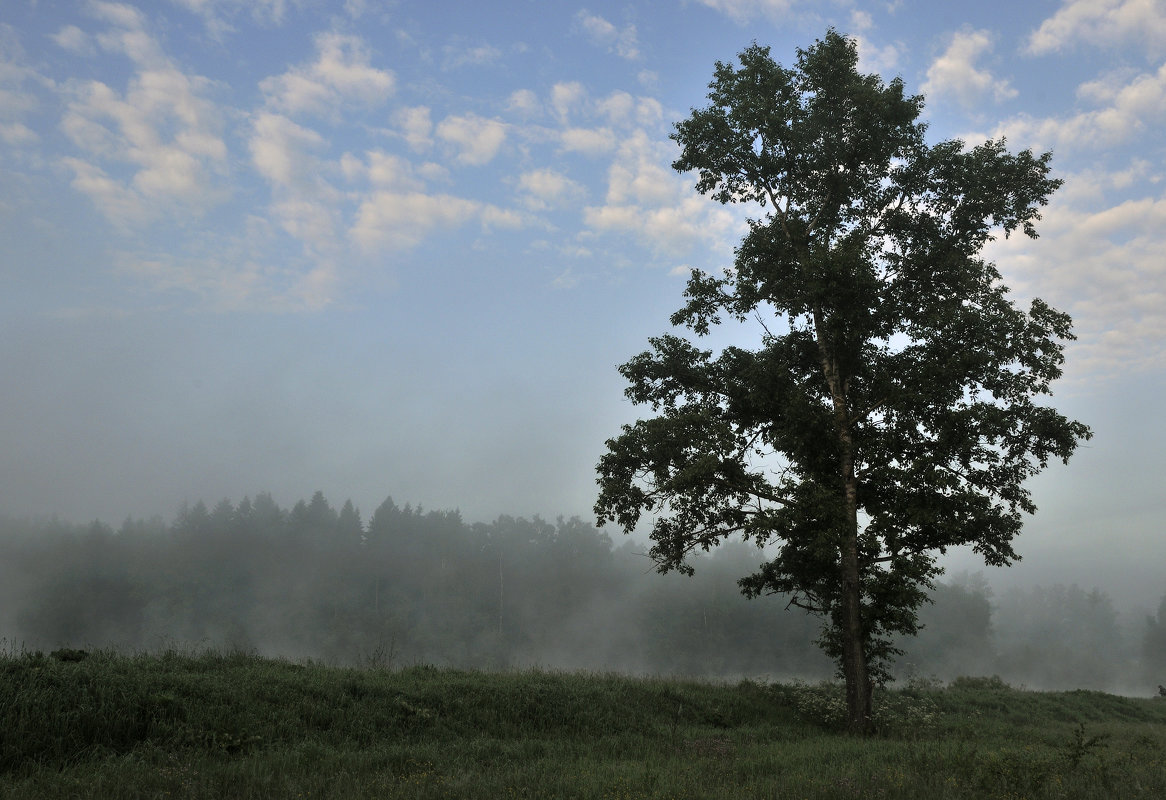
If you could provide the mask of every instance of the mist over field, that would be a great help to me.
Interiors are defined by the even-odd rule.
[[[386,500],[366,519],[349,501],[337,506],[318,493],[283,509],[268,494],[183,507],[171,521],[127,519],[118,527],[0,518],[0,635],[9,649],[114,648],[129,652],[214,648],[364,667],[398,667],[424,663],[490,670],[530,667],[724,678],[826,679],[834,667],[815,645],[819,622],[777,596],[746,600],[735,584],[764,559],[754,546],[734,542],[692,559],[696,575],[656,574],[642,544],[626,537],[616,541],[577,517],[551,521],[501,516],[488,523],[467,521],[456,511],[427,510]],[[924,628],[917,638],[903,641],[896,678],[992,675],[1032,688],[1088,688],[1128,694],[1153,694],[1166,676],[1166,600],[1155,610],[1119,607],[1102,588],[1055,583],[993,591],[981,572],[945,575],[920,613]]]

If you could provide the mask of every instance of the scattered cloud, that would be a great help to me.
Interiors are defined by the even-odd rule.
[[[573,272],[572,268],[567,267],[551,281],[552,288],[563,290],[568,290],[573,288],[579,284],[579,277]]]
[[[109,3],[93,4],[95,15],[116,25],[97,36],[102,48],[128,57],[137,66],[123,93],[99,81],[72,82],[66,86],[66,108],[60,127],[87,159],[72,156],[62,161],[74,172],[73,186],[92,197],[98,209],[110,220],[122,226],[155,215],[159,203],[197,212],[219,201],[223,195],[218,178],[227,171],[227,148],[222,136],[223,114],[209,97],[213,84],[204,77],[184,73],[167,58],[156,41],[142,26],[143,20],[136,8]],[[128,179],[121,176],[128,166]]]
[[[550,105],[560,123],[566,124],[572,114],[583,111],[587,98],[587,91],[580,82],[561,82],[553,85],[551,90]]]
[[[739,24],[744,24],[759,18],[764,18],[772,20],[779,20],[787,16],[791,11],[793,4],[792,0],[696,0],[701,4],[724,14]]]
[[[893,44],[888,44],[880,48],[864,35],[856,34],[851,37],[855,42],[859,59],[859,69],[864,72],[873,72],[885,74],[894,72],[899,65],[900,55],[899,45]]]
[[[360,160],[347,153],[342,159],[341,164],[344,174],[351,180],[364,179],[381,190],[390,189],[401,191],[421,191],[424,187],[424,183],[416,174],[412,163],[400,156],[379,150],[366,152],[366,160]]]
[[[463,116],[448,116],[436,127],[436,135],[456,148],[458,152],[456,158],[459,163],[475,166],[485,165],[495,157],[505,140],[507,129],[506,124],[497,120],[483,118],[471,113]]]
[[[633,23],[620,28],[607,20],[584,9],[578,12],[575,19],[578,26],[593,43],[625,59],[634,60],[640,57],[636,28]]]
[[[127,31],[142,30],[145,26],[145,18],[139,10],[127,4],[96,0],[88,5],[89,12],[95,17]]]
[[[96,53],[96,47],[91,37],[75,25],[68,25],[60,29],[57,33],[49,37],[61,48],[78,55],[90,56]]]
[[[739,222],[732,213],[695,193],[684,178],[675,174],[668,166],[672,153],[667,144],[655,139],[640,129],[622,141],[607,175],[607,191],[603,205],[585,207],[584,223],[595,232],[630,234],[655,250],[675,255],[687,252],[699,243],[721,246],[726,238],[739,228]]]
[[[495,63],[502,57],[502,51],[494,46],[486,44],[470,45],[459,40],[443,47],[443,69],[450,70],[468,66],[481,66]]]
[[[872,28],[874,23],[871,14],[868,12],[856,9],[852,9],[850,15],[850,28],[852,32],[863,32]]]
[[[400,250],[416,246],[435,228],[449,229],[459,227],[479,214],[482,207],[477,202],[444,194],[430,195],[418,192],[375,191],[360,204],[350,235],[362,248]]]
[[[1135,44],[1145,48],[1150,55],[1158,55],[1166,51],[1166,4],[1152,0],[1064,0],[1061,8],[1029,36],[1026,52],[1036,55],[1062,51],[1080,43],[1096,46],[1120,46],[1126,44]]]
[[[329,143],[317,132],[302,126],[283,115],[261,111],[255,116],[248,145],[255,170],[270,183],[273,191],[269,214],[276,225],[315,256],[336,253],[339,246],[338,232],[342,226],[341,217],[342,194],[324,178],[327,168],[323,156]]]
[[[23,50],[15,30],[0,22],[0,138],[10,145],[19,146],[35,141],[36,134],[24,124],[24,116],[38,107],[39,101],[30,84],[52,85],[50,81],[40,76],[33,70],[23,64]]]
[[[625,91],[616,91],[596,103],[596,111],[606,118],[611,125],[619,127],[655,127],[663,121],[664,115],[663,107],[655,98],[643,97],[634,97]]]
[[[116,226],[123,228],[145,221],[154,216],[155,209],[147,204],[141,196],[127,187],[123,181],[113,179],[99,166],[74,157],[61,158],[61,164],[73,172],[72,188],[89,197],[103,215]]]
[[[287,0],[169,0],[175,4],[201,17],[208,30],[214,35],[220,37],[236,30],[231,22],[244,13],[248,14],[252,20],[264,24],[280,25],[284,22],[288,5]]]
[[[583,128],[570,128],[561,131],[559,138],[562,151],[577,152],[592,156],[598,156],[609,152],[616,147],[616,137],[610,129],[604,128],[593,129]]]
[[[541,106],[535,93],[528,89],[521,89],[513,92],[510,96],[507,105],[507,110],[513,112],[529,117],[533,116],[541,111]]]
[[[1166,259],[1166,196],[1145,196],[1110,204],[1099,198],[1099,192],[1125,182],[1121,176],[1100,180],[1095,176],[1082,176],[1082,188],[1053,203],[1045,212],[1039,241],[1017,236],[992,243],[988,253],[1004,267],[1015,290],[1023,296],[1038,295],[1073,315],[1077,337],[1070,363],[1075,372],[1095,377],[1119,372],[1166,366]],[[1070,175],[1069,187],[1077,180]]]
[[[412,150],[416,152],[422,152],[429,149],[432,145],[432,136],[433,126],[430,116],[430,108],[423,106],[399,108],[394,114],[394,121]]]
[[[39,136],[24,124],[16,122],[17,123],[0,123],[0,139],[10,146],[15,147],[20,147],[34,144],[39,141]]]
[[[1153,73],[1143,73],[1130,78],[1116,75],[1083,84],[1078,88],[1078,96],[1086,102],[1106,102],[1105,106],[1058,118],[1038,118],[1023,114],[1003,122],[995,129],[994,136],[1007,136],[1010,140],[1041,149],[1062,148],[1069,150],[1086,150],[1126,142],[1151,130],[1157,130],[1166,120],[1166,64]]]
[[[359,37],[330,32],[318,34],[315,38],[317,57],[311,64],[294,68],[283,74],[264,79],[260,84],[270,106],[286,113],[334,114],[341,108],[352,104],[377,105],[384,102],[395,90],[395,77],[391,71],[376,68],[370,65],[371,55],[367,46]]]
[[[989,71],[975,67],[976,62],[992,50],[992,34],[985,30],[963,30],[954,34],[946,50],[927,69],[927,79],[920,89],[925,96],[954,96],[957,101],[966,108],[975,107],[986,95],[998,102],[1013,98],[1018,94],[1008,80],[995,78]]]
[[[585,193],[582,186],[561,173],[549,168],[541,168],[522,173],[519,177],[518,188],[525,195],[524,202],[529,208],[539,210],[557,206],[570,199],[581,196]]]
[[[309,154],[324,147],[326,142],[319,133],[299,125],[283,115],[266,112],[261,112],[254,119],[249,146],[253,164],[260,174],[274,185],[285,188],[307,185],[316,173],[316,166]]]

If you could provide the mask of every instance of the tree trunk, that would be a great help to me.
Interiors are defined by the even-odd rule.
[[[845,509],[845,532],[839,545],[839,564],[842,589],[840,614],[834,615],[832,620],[841,639],[841,664],[845,683],[848,715],[847,728],[852,735],[863,735],[873,732],[872,696],[873,692],[864,646],[865,638],[862,619],[861,587],[858,548],[857,483],[855,468],[855,455],[847,395],[847,380],[840,375],[834,354],[826,338],[821,310],[815,310],[813,316],[824,375],[831,395],[840,455],[840,481]]]
[[[848,713],[847,730],[854,735],[864,735],[873,732],[872,688],[864,646],[865,638],[862,619],[861,588],[858,551],[857,480],[855,473],[853,441],[848,426],[839,431],[846,516],[846,529],[840,549],[840,563],[842,588],[841,605],[841,620],[836,620],[842,640],[842,664],[845,681]]]
[[[863,629],[857,540],[856,482],[851,471],[846,489],[848,511],[847,530],[841,553],[842,591],[842,616],[841,625],[843,672],[845,678],[848,715],[847,728],[852,735],[863,735],[873,732],[872,688],[864,646],[865,637]]]

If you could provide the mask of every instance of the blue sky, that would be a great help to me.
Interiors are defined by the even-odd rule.
[[[270,491],[285,504],[322,489],[337,505],[350,496],[367,516],[385,496],[434,508],[460,508],[468,521],[509,514],[589,515],[602,442],[635,416],[615,368],[666,328],[691,266],[714,271],[728,264],[743,230],[744,210],[722,207],[694,193],[692,177],[672,172],[671,125],[703,102],[712,67],[757,40],[786,65],[830,25],[857,38],[863,67],[924,95],[932,139],[1007,136],[1013,148],[1053,149],[1055,172],[1067,182],[1046,211],[1039,240],[997,241],[989,252],[1020,299],[1038,295],[1074,316],[1078,336],[1054,402],[1095,428],[1096,438],[1067,468],[1054,468],[1033,483],[1040,512],[1018,544],[1027,559],[1001,580],[1077,580],[1149,604],[1165,590],[1166,537],[1162,537],[1166,310],[1166,3],[1156,0],[1043,0],[1028,3],[688,0],[618,3],[387,3],[370,0],[176,0],[133,3],[9,0],[0,11],[0,511],[81,519],[172,514],[182,503]]]

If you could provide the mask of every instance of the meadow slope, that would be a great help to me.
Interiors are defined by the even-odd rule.
[[[245,653],[123,655],[60,650],[54,654],[12,653],[0,657],[0,797],[25,798],[511,798],[1034,798],[1166,797],[1166,700],[1126,698],[1097,692],[1029,692],[990,678],[963,678],[946,685],[922,682],[878,693],[879,735],[857,740],[836,732],[843,705],[838,687],[826,685],[706,682],[618,675],[540,672],[485,673],[416,667],[397,670],[351,669],[265,659]]]

